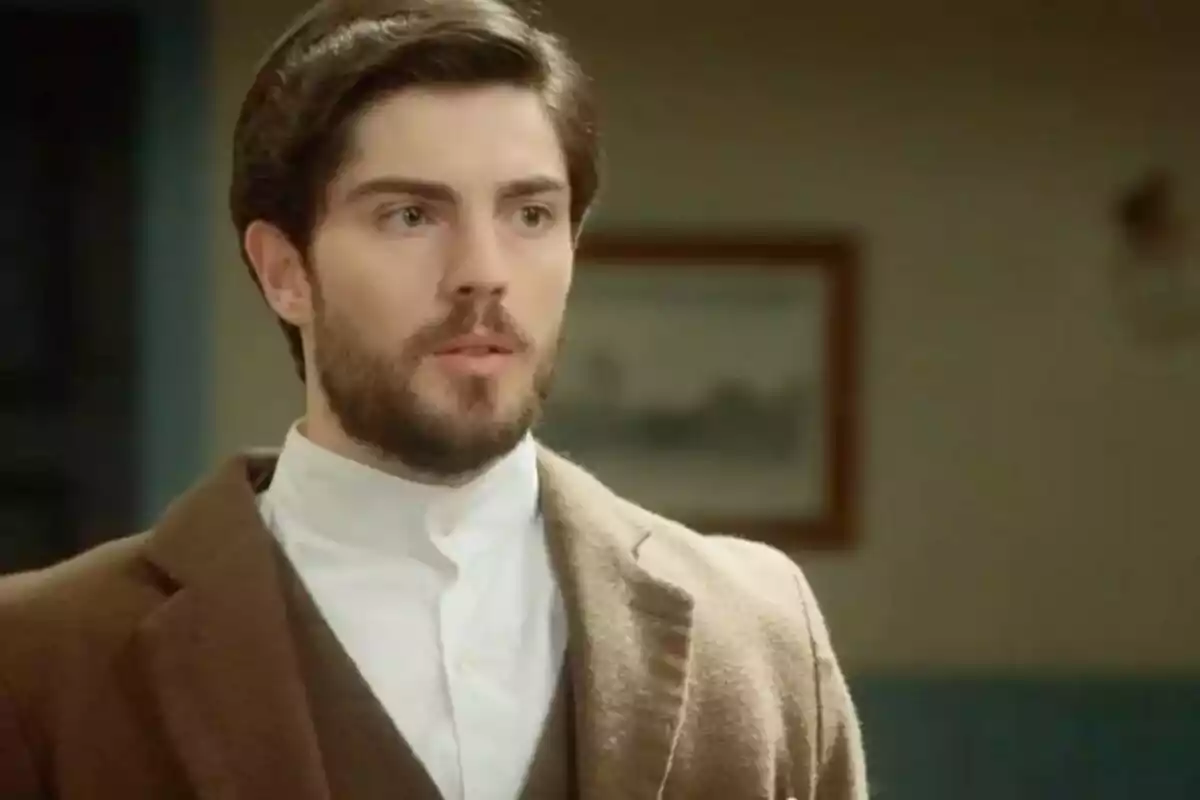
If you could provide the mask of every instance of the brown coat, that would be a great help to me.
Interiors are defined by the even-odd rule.
[[[270,536],[258,516],[253,494],[272,469],[270,460],[236,458],[174,503],[153,531],[111,543],[48,570],[0,579],[0,797],[10,800],[171,800],[329,800],[330,795],[286,617]],[[576,700],[576,765],[582,800],[678,798],[856,800],[867,797],[859,724],[819,612],[801,571],[778,551],[740,540],[699,535],[616,497],[585,471],[544,450],[540,456],[543,510],[575,644],[570,665]]]

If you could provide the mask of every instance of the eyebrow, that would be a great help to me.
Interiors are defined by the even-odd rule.
[[[386,176],[363,181],[350,189],[346,197],[348,203],[379,195],[406,195],[436,202],[455,202],[460,196],[450,185],[438,182],[392,176]],[[535,176],[508,182],[502,185],[498,193],[501,199],[509,200],[557,192],[565,192],[568,188],[566,183],[560,179],[547,176]]]
[[[524,198],[544,194],[567,192],[568,186],[562,180],[546,176],[539,176],[512,181],[503,185],[499,193],[501,198],[507,200]]]

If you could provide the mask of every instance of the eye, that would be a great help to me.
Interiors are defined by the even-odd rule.
[[[553,211],[545,205],[524,205],[519,211],[519,220],[524,227],[531,229],[537,229],[546,225],[553,221],[554,217]]]
[[[402,228],[417,228],[432,221],[432,216],[427,208],[419,205],[408,205],[404,206],[392,206],[383,208],[376,217],[381,226],[398,226]]]

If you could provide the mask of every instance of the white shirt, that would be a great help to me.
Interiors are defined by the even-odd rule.
[[[548,556],[538,502],[536,448],[530,437],[471,484],[451,489],[405,481],[334,454],[313,444],[294,427],[287,437],[270,486],[259,498],[260,510],[331,629],[447,800],[509,800],[519,796],[557,686],[566,642],[565,612]]]

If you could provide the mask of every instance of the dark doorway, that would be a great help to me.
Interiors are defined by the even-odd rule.
[[[136,12],[38,10],[0,7],[0,573],[35,568],[60,560],[100,540],[128,531],[136,512],[137,328],[136,214],[140,50]]]

